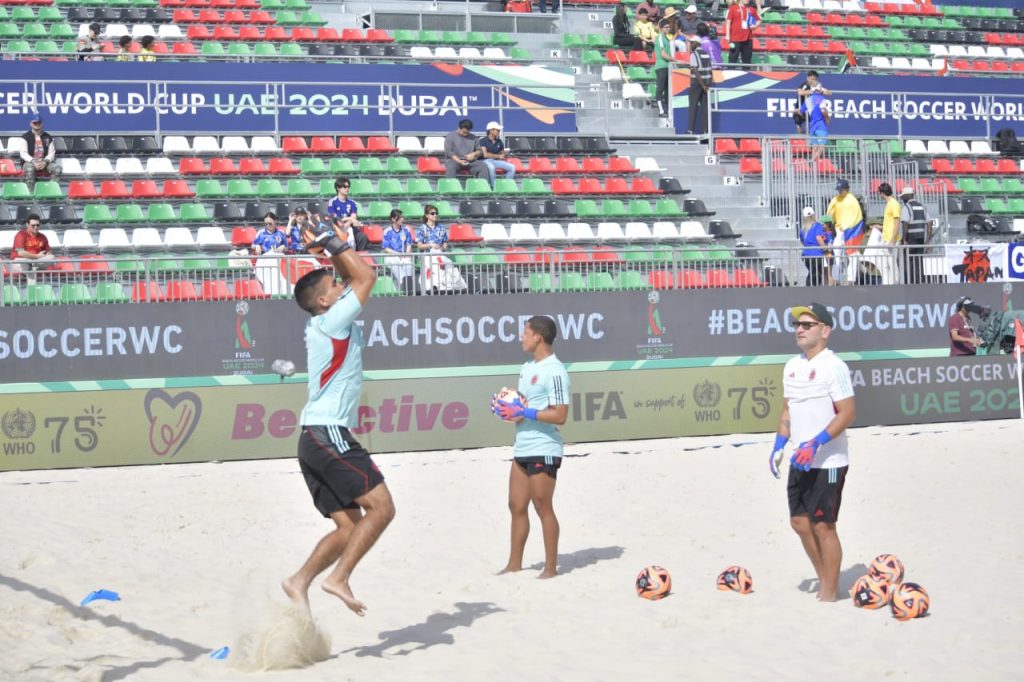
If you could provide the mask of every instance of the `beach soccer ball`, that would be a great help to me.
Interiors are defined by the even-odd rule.
[[[511,404],[517,399],[525,406],[527,406],[527,399],[518,390],[506,387],[502,387],[495,395],[496,401]],[[492,406],[492,413],[501,418],[496,409],[496,406]]]
[[[930,600],[928,593],[918,583],[906,582],[894,588],[891,599],[891,610],[894,617],[901,622],[925,616],[929,612]]]
[[[851,598],[855,607],[873,610],[881,608],[889,603],[892,589],[892,585],[887,580],[867,574],[857,579],[850,591]]]
[[[636,590],[639,597],[650,600],[656,600],[664,598],[670,593],[671,587],[671,577],[667,569],[657,565],[651,565],[641,570],[636,579]]]
[[[740,566],[730,566],[719,574],[717,581],[717,589],[721,591],[735,591],[741,594],[749,594],[752,590],[752,578],[748,570]]]
[[[898,585],[902,582],[904,575],[904,566],[900,559],[896,556],[891,554],[881,554],[873,559],[867,574],[878,579],[882,579],[894,585]]]

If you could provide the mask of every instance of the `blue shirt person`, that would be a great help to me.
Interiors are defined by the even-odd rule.
[[[289,235],[277,227],[277,216],[272,212],[268,212],[264,217],[264,228],[258,232],[254,239],[252,244],[253,254],[258,255],[266,254],[272,252],[283,253],[289,249]]]

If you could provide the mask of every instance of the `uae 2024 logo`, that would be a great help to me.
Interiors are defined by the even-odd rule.
[[[263,370],[266,365],[264,358],[258,357],[255,349],[257,344],[249,321],[250,305],[248,301],[240,301],[234,304],[235,321],[234,328],[234,349],[233,356],[229,358],[222,358],[222,365],[225,372],[229,372],[234,375],[251,375],[256,371]]]
[[[645,343],[637,344],[638,355],[644,359],[663,359],[672,355],[674,346],[671,342],[665,341],[663,337],[666,331],[659,308],[661,298],[659,291],[650,291],[647,295],[647,335]]]

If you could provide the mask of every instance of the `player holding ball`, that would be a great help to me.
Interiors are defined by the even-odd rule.
[[[552,507],[557,475],[563,453],[563,439],[557,427],[567,421],[569,409],[570,383],[565,367],[551,349],[556,336],[556,325],[550,317],[537,315],[528,319],[521,334],[523,351],[532,355],[532,359],[524,363],[519,376],[518,394],[504,390],[492,399],[492,410],[499,418],[516,424],[514,459],[510,469],[508,502],[511,515],[511,544],[508,562],[498,575],[522,570],[523,555],[530,528],[528,508],[531,501],[541,521],[545,552],[545,564],[539,578],[553,578],[557,573],[557,552],[559,524]]]

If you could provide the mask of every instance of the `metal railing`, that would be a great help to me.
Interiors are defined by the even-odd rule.
[[[945,243],[919,247],[894,246],[824,249],[824,257],[803,257],[803,246],[756,248],[740,244],[731,249],[720,244],[646,244],[558,248],[547,246],[503,249],[485,248],[399,255],[383,253],[361,254],[379,273],[374,295],[505,294],[663,289],[758,288],[769,286],[829,286],[843,280],[836,272],[856,272],[852,285],[895,285],[946,281]],[[212,301],[291,297],[293,283],[306,272],[325,265],[307,255],[254,257],[240,251],[225,255],[92,256],[60,259],[41,264],[47,269],[30,270],[8,260],[0,274],[0,306],[94,303],[142,303],[201,300]]]

